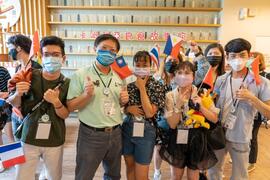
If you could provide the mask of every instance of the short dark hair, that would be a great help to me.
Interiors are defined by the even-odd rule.
[[[238,38],[234,39],[230,41],[225,45],[225,49],[226,53],[227,54],[231,52],[236,53],[238,53],[242,51],[247,50],[248,54],[249,53],[251,49],[251,45],[250,42],[242,38]]]
[[[94,47],[97,47],[102,41],[109,40],[113,41],[116,45],[117,50],[119,51],[120,49],[120,43],[118,39],[112,35],[110,34],[103,34],[99,35],[95,40],[94,43]]]
[[[9,37],[8,42],[6,43],[11,44],[12,44],[17,47],[18,47],[18,46],[28,54],[30,53],[31,47],[32,42],[30,38],[26,36],[21,34],[19,34]]]
[[[40,43],[41,53],[43,53],[42,51],[43,47],[47,46],[48,45],[55,45],[60,47],[61,49],[62,56],[63,55],[65,55],[65,46],[64,41],[60,38],[56,36],[47,36],[43,38],[42,39]]]
[[[195,68],[194,64],[189,61],[182,61],[181,63],[180,61],[176,68],[175,72],[178,72],[176,71],[187,69],[192,71],[194,76],[195,74]]]
[[[215,43],[211,43],[213,44],[209,44],[206,48],[204,53],[206,57],[210,49],[214,48],[218,48],[222,55],[222,59],[221,63],[218,66],[217,71],[217,75],[219,76],[225,73],[225,55],[224,50],[221,44]]]
[[[144,51],[139,51],[134,55],[133,60],[133,65],[139,61],[139,59],[143,58],[145,61],[145,63],[147,58],[148,58],[150,62],[150,67],[152,64],[152,62],[151,57],[148,51],[142,50]]]

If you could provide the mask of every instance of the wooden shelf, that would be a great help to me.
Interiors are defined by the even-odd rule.
[[[99,23],[81,22],[51,22],[51,21],[47,23],[51,25],[94,25],[115,26],[155,26],[172,27],[221,27],[221,24],[168,24],[150,23]]]
[[[47,6],[48,9],[56,9],[75,10],[139,10],[143,11],[145,10],[150,11],[148,10],[155,11],[196,11],[203,12],[201,11],[212,12],[219,12],[223,9],[221,8],[197,8],[179,7],[143,7],[125,6]]]
[[[137,42],[153,42],[151,43],[156,42],[166,42],[166,40],[137,40],[135,39],[131,40],[119,39],[119,41]],[[64,40],[69,40],[84,41],[93,41],[96,39],[92,38],[83,38],[85,39],[79,38],[72,38],[60,37]],[[217,43],[220,41],[216,40],[193,40],[196,41],[198,43]]]

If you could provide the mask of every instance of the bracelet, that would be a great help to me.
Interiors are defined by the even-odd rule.
[[[55,109],[59,109],[63,107],[65,105],[61,104],[59,107],[55,107]]]

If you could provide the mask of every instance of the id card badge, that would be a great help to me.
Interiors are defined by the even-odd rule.
[[[115,115],[116,112],[114,111],[116,111],[114,105],[115,107],[115,105],[112,99],[108,98],[105,98],[103,101],[103,107],[104,113],[106,116],[110,116],[110,117],[114,115]]]
[[[188,138],[189,130],[185,129],[178,129],[177,132],[177,142],[175,143],[180,144],[187,144],[188,142]]]
[[[233,129],[236,122],[237,117],[233,114],[231,113],[229,113],[227,118],[224,124],[224,127],[231,130],[232,129]]]
[[[144,129],[145,125],[144,121],[138,122],[139,121],[134,121],[133,128],[133,135],[131,136],[136,137],[144,137]]]
[[[38,125],[38,127],[36,135],[36,139],[49,139],[50,130],[51,128],[51,122],[47,122],[45,123],[43,122],[39,122]]]
[[[49,115],[46,113],[42,115],[38,121],[38,126],[36,135],[36,139],[49,139],[49,136],[51,127],[51,123]]]

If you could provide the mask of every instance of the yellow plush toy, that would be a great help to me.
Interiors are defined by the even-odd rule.
[[[185,125],[188,126],[193,124],[193,127],[196,128],[203,127],[208,129],[210,128],[210,124],[206,122],[205,123],[205,118],[202,113],[193,109],[191,109],[185,114],[189,117],[188,118],[185,122]],[[213,97],[211,96],[209,90],[206,94],[202,95],[201,99],[202,103],[202,107],[203,106],[208,109],[212,106],[213,102]]]

